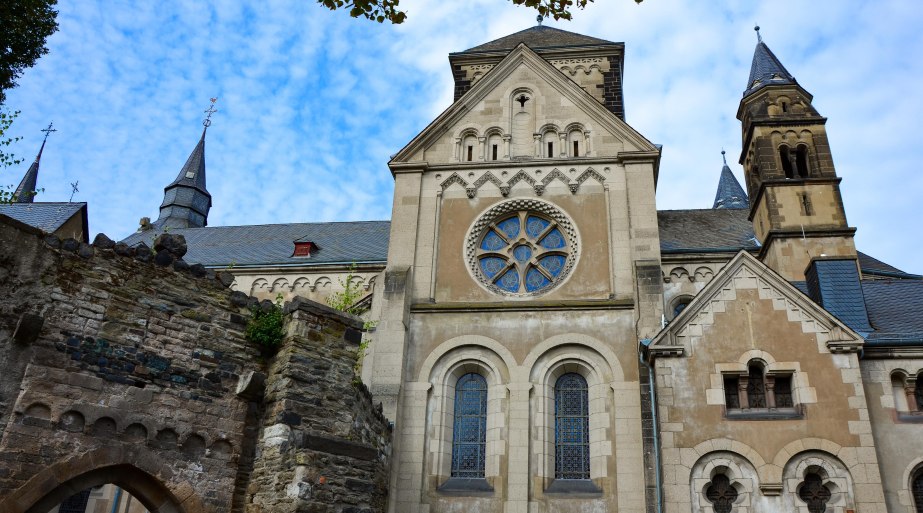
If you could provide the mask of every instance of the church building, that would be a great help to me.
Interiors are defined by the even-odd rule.
[[[540,25],[448,56],[455,83],[455,101],[387,163],[395,181],[391,221],[207,227],[211,197],[205,183],[205,131],[178,177],[166,187],[159,218],[126,239],[129,244],[148,244],[165,229],[187,238],[189,262],[231,270],[236,289],[262,298],[303,296],[318,301],[353,284],[362,287],[370,327],[361,377],[395,427],[389,510],[395,513],[551,513],[555,512],[686,513],[923,513],[923,334],[923,277],[894,268],[856,249],[840,191],[833,150],[812,96],[760,39],[740,99],[742,188],[725,161],[712,209],[657,210],[655,196],[661,176],[661,149],[627,122],[622,88],[625,45]]]

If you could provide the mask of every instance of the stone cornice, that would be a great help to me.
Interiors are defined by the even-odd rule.
[[[628,299],[624,300],[562,300],[558,301],[548,300],[511,301],[493,302],[456,302],[434,303],[413,303],[410,308],[412,313],[455,313],[478,312],[508,312],[531,311],[574,311],[597,310],[627,310],[635,308],[633,300]]]

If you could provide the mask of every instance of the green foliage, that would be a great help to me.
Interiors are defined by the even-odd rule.
[[[7,112],[0,110],[0,169],[19,164],[23,161],[17,158],[11,153],[4,151],[7,148],[22,138],[5,137],[5,134],[20,112],[19,111]],[[7,204],[14,201],[13,194],[13,190],[11,184],[0,188],[0,204]]]
[[[259,304],[251,308],[252,315],[245,332],[245,339],[258,346],[264,354],[274,354],[282,343],[284,337],[283,302],[282,294],[279,294],[271,309],[264,310]]]
[[[327,304],[333,308],[342,311],[355,315],[361,315],[367,308],[362,305],[358,304],[365,295],[361,285],[355,283],[356,274],[356,266],[354,263],[349,269],[346,278],[338,280],[344,291],[336,292],[329,295],[326,299]]]
[[[354,384],[358,385],[361,381],[361,372],[365,356],[366,356],[371,339],[368,335],[369,331],[374,330],[378,323],[378,321],[365,321],[363,328],[366,332],[364,335],[356,354],[356,361],[354,365]]]
[[[48,52],[45,45],[46,39],[58,29],[56,18],[57,12],[54,8],[58,0],[3,0],[0,4],[0,52],[0,106],[5,102],[5,91],[15,86],[24,69],[32,67],[37,59]]]
[[[321,4],[332,10],[348,8],[350,16],[357,18],[361,17],[380,23],[388,21],[394,24],[402,24],[406,19],[407,13],[399,9],[399,0],[316,0]],[[547,18],[551,17],[557,20],[563,19],[568,20],[572,19],[572,8],[584,9],[586,5],[595,0],[510,0],[516,5],[521,5],[537,10],[540,15]],[[633,0],[639,4],[644,0]]]

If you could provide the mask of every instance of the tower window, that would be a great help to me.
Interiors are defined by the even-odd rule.
[[[782,146],[780,149],[780,157],[783,170],[786,178],[789,179],[793,179],[795,175],[794,169],[796,165],[795,160],[795,155],[792,154],[787,146]]]
[[[590,479],[589,471],[588,386],[586,381],[579,373],[570,373],[560,376],[555,385],[555,479]]]
[[[467,149],[467,161],[473,161],[473,146],[468,144]]]
[[[456,384],[454,412],[452,458],[451,476],[463,478],[483,478],[485,473],[486,422],[487,410],[487,382],[480,374],[470,373],[461,377]]]
[[[814,215],[813,207],[810,198],[809,194],[805,192],[806,193],[800,193],[798,194],[801,206],[801,211],[802,215],[809,216]]]
[[[497,160],[498,158],[498,146],[497,144],[493,144],[492,147],[492,160]]]
[[[808,155],[807,147],[803,145],[798,145],[796,152],[796,163],[798,174],[801,178],[808,178],[810,175],[810,170],[808,164]]]
[[[577,141],[573,141],[573,156],[575,157],[579,157],[579,142]]]
[[[547,157],[552,158],[554,157],[553,144],[553,142],[548,142],[547,145],[547,150],[548,154]]]

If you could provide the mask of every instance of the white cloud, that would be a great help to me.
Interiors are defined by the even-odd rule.
[[[355,19],[305,0],[132,3],[87,0],[60,4],[60,30],[49,41],[51,51],[20,79],[20,87],[8,93],[8,106],[23,111],[13,134],[26,137],[15,150],[28,159],[39,146],[40,129],[53,119],[57,129],[44,154],[40,180],[45,200],[67,200],[70,182],[80,180],[78,199],[90,202],[90,228],[120,238],[132,232],[141,216],[156,216],[164,188],[176,175],[200,135],[202,112],[211,96],[221,97],[207,141],[208,184],[214,198],[211,225],[389,218],[393,183],[385,162],[452,101],[452,78],[446,55],[534,25],[535,13],[502,0],[405,0],[410,18],[398,28]],[[920,273],[916,201],[923,179],[915,170],[923,156],[917,121],[923,113],[923,60],[922,11],[913,2],[836,0],[719,3],[673,0],[599,0],[569,23],[546,21],[551,26],[626,43],[625,96],[628,122],[654,142],[665,145],[657,200],[659,208],[708,208],[711,204],[721,164],[719,151],[724,147],[739,178],[740,125],[735,117],[756,40],[751,26],[759,21],[765,41],[814,98],[818,110],[829,119],[828,130],[850,224],[858,228],[858,247],[898,267]],[[16,182],[24,167],[10,171],[4,182]]]

